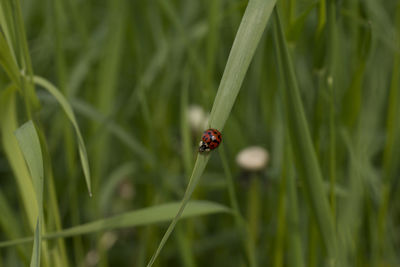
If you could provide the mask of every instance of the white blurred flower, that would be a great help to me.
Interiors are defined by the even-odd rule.
[[[102,249],[107,250],[111,248],[114,245],[118,238],[118,236],[113,232],[107,231],[109,232],[104,233],[101,238],[100,241],[100,242]]]
[[[205,112],[202,107],[196,105],[192,105],[188,107],[187,117],[190,127],[193,132],[200,132],[207,128],[209,115],[205,113]]]
[[[92,250],[88,252],[85,258],[86,265],[89,266],[96,266],[99,261],[99,255],[97,251],[96,250]]]
[[[123,180],[119,186],[119,195],[122,199],[126,200],[130,200],[134,197],[135,193],[135,190],[132,184],[129,180]]]
[[[257,146],[252,146],[254,147],[248,147],[240,151],[236,157],[236,161],[239,166],[244,169],[250,171],[259,171],[263,169],[268,165],[269,159],[269,154],[267,150],[261,147]]]

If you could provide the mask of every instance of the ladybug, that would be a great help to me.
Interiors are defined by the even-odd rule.
[[[214,149],[217,148],[222,141],[222,136],[220,132],[218,130],[210,128],[203,132],[202,139],[200,142],[199,147],[199,152],[209,152],[209,151]]]

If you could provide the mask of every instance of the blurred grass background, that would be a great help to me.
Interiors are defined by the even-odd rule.
[[[204,213],[193,211],[195,215],[222,212],[229,206],[234,212],[185,219],[178,225],[154,266],[400,266],[400,201],[398,191],[400,148],[400,3],[395,0],[347,0],[281,0],[277,2],[283,35],[280,39],[276,16],[269,21],[223,131],[223,146],[213,153],[193,198],[207,200],[213,205],[222,204],[223,208],[207,206]],[[113,216],[181,200],[193,167],[202,127],[195,127],[188,108],[196,104],[209,113],[247,2],[242,0],[170,1],[158,0],[140,1],[106,0],[88,1],[0,0],[0,117],[2,141],[0,163],[0,240],[6,241],[33,236],[40,207],[36,206],[36,195],[27,167],[14,134],[15,130],[29,120],[34,120],[41,144],[44,168],[43,213],[44,235]],[[86,235],[71,234],[71,238],[52,239],[43,242],[41,266],[145,266],[158,244],[167,224],[138,223],[136,218],[123,227],[114,219],[107,228],[89,226]],[[76,130],[58,103],[38,80],[40,76],[52,82],[69,102],[74,112],[87,149],[93,197],[89,197],[80,160]],[[251,171],[236,163],[236,155],[248,146],[259,146],[269,150],[270,160],[263,170]],[[0,266],[27,266],[31,262],[32,242],[0,248]],[[307,153],[300,149],[305,139],[295,116],[298,112],[289,89],[298,87],[311,142]],[[160,207],[144,216],[158,222],[173,218],[176,209],[164,218]],[[315,177],[319,194],[314,195],[310,183]],[[330,203],[321,213],[316,203]],[[333,233],[324,236],[324,229],[331,229]],[[283,53],[286,42],[289,54]],[[289,74],[292,67],[296,77]]]

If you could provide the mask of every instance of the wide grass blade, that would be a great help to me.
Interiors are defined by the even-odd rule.
[[[17,139],[22,152],[26,161],[31,174],[37,198],[38,204],[42,204],[43,182],[44,174],[43,165],[43,161],[41,149],[39,139],[34,125],[32,121],[28,121],[28,122],[21,126],[15,133]]]
[[[72,108],[67,100],[53,84],[43,78],[36,76],[35,75],[33,79],[36,84],[41,86],[49,92],[50,94],[54,96],[61,106],[74,127],[77,137],[78,141],[79,153],[83,170],[85,177],[86,183],[90,196],[92,195],[90,171],[89,166],[86,148],[83,139],[81,132],[74,114]]]
[[[210,117],[210,127],[222,130],[233,106],[254,53],[263,33],[271,13],[276,1],[274,0],[267,1],[263,0],[251,0],[248,5],[244,14],[232,47],[213,106]],[[173,220],[160,242],[158,247],[147,266],[152,266],[169,237],[172,232],[193,192],[208,162],[210,155],[199,154],[196,161],[190,180],[183,198],[181,202],[181,206],[176,216]]]
[[[13,171],[15,178],[30,227],[33,232],[35,230],[38,213],[37,201],[33,184],[29,174],[29,171],[17,141],[15,137],[14,132],[18,127],[17,119],[16,100],[15,98],[17,89],[12,86],[1,92],[0,96],[1,132],[2,144],[4,152],[9,162],[10,166]]]
[[[35,190],[37,202],[37,206],[39,211],[36,227],[32,256],[30,267],[39,267],[40,265],[41,244],[42,236],[43,210],[43,187],[44,173],[42,153],[39,138],[34,125],[32,121],[28,121],[28,122],[21,126],[15,133],[16,137],[29,169],[32,179]]]
[[[73,236],[86,234],[106,230],[142,226],[169,221],[175,216],[180,206],[180,202],[174,202],[172,203],[164,204],[124,213],[107,218],[91,222],[60,231],[46,234],[43,238],[47,240],[49,239],[69,237]],[[228,213],[232,212],[229,208],[220,204],[207,201],[190,201],[187,206],[188,208],[182,213],[182,218],[187,218],[218,213]],[[5,247],[33,241],[32,237],[25,238],[11,241],[0,242],[0,247]]]
[[[324,187],[321,171],[318,162],[312,142],[300,94],[294,69],[277,10],[274,11],[274,30],[278,62],[280,72],[283,73],[285,83],[283,87],[283,95],[285,102],[287,121],[291,143],[293,146],[293,151],[297,162],[297,166],[305,183],[305,187],[308,194],[311,207],[321,236],[331,263],[335,261],[336,253],[336,238],[333,221]]]
[[[238,94],[249,65],[265,28],[273,8],[274,8],[276,1],[274,0],[254,0],[249,2],[244,15],[231,50],[214,102],[210,117],[210,126],[214,128],[222,130],[229,115]]]

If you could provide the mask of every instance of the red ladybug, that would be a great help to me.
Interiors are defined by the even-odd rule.
[[[204,132],[202,136],[202,141],[200,141],[199,148],[199,152],[209,152],[209,151],[214,149],[217,148],[222,141],[222,136],[220,132],[218,130],[210,128],[205,131]]]

